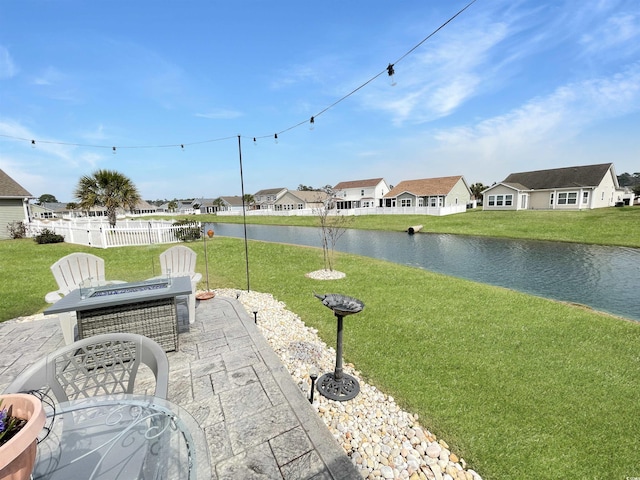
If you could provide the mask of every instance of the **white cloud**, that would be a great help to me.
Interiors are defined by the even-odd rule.
[[[195,116],[198,117],[210,119],[233,119],[238,118],[243,116],[242,112],[236,110],[226,109],[212,109],[211,111],[204,113],[196,113]]]
[[[4,47],[0,45],[0,79],[8,78],[12,78],[18,73],[18,69],[13,60],[8,50]]]
[[[467,25],[447,34],[443,34],[441,40],[427,47],[425,53],[415,54],[395,66],[398,85],[390,93],[390,88],[386,85],[370,88],[362,97],[368,107],[388,112],[392,115],[394,124],[399,125],[407,121],[418,124],[449,115],[482,90],[490,89],[498,69],[495,65],[496,48],[512,34],[511,28],[506,22],[494,22],[487,24]]]
[[[640,64],[634,64],[624,71],[610,77],[592,79],[559,87],[550,95],[533,99],[522,106],[505,114],[484,120],[470,126],[462,126],[436,132],[434,138],[439,144],[440,152],[457,153],[483,160],[491,161],[497,158],[521,157],[525,154],[533,157],[550,148],[552,145],[569,141],[585,129],[605,120],[640,111]]]
[[[597,53],[607,51],[615,50],[617,55],[629,55],[635,53],[640,47],[640,13],[636,12],[624,12],[622,13],[617,13],[611,16],[595,30],[581,37],[580,43],[584,45],[587,53]]]

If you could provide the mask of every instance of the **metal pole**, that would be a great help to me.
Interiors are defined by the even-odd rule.
[[[342,379],[343,375],[342,360],[342,340],[343,320],[343,316],[336,314],[337,320],[337,339],[336,360],[336,364],[334,374],[334,379],[338,380]]]
[[[208,292],[210,291],[209,282],[208,263],[207,244],[206,242],[207,232],[204,231],[204,223],[203,226],[203,244],[204,248],[205,264],[206,273],[207,291]]]
[[[238,141],[239,163],[240,167],[241,189],[242,196],[243,216],[244,237],[245,249],[246,276],[247,282],[247,291],[250,291],[249,259],[248,252],[248,244],[247,235],[246,218],[245,195],[244,191],[243,170],[242,161],[241,140],[241,136],[237,135]]]

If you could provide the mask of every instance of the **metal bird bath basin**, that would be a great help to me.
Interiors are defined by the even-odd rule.
[[[329,294],[323,295],[313,294],[322,301],[322,303],[333,311],[337,319],[337,334],[336,363],[334,372],[322,375],[318,380],[316,387],[319,393],[328,398],[339,401],[346,401],[352,399],[357,396],[360,390],[359,383],[354,377],[344,373],[342,366],[342,341],[343,319],[345,316],[359,313],[364,307],[364,303],[357,299],[339,294]]]

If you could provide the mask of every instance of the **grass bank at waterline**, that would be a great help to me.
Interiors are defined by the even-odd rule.
[[[420,233],[442,233],[557,241],[592,244],[625,246],[640,248],[640,206],[619,208],[614,207],[583,211],[517,211],[509,212],[469,210],[465,213],[439,217],[420,215],[369,215],[350,218],[350,228],[379,230],[406,231],[408,227],[415,225],[424,225]],[[318,217],[246,216],[247,223],[274,225],[318,226]],[[209,215],[197,216],[198,221],[242,223],[244,219],[240,216],[233,217]]]
[[[321,282],[304,277],[307,272],[322,268],[322,253],[319,249],[255,242],[249,242],[250,289],[271,293],[317,330],[328,345],[335,345],[336,319],[311,293],[343,293],[360,299],[367,305],[360,314],[344,319],[344,360],[353,362],[367,380],[395,398],[408,411],[419,414],[422,425],[446,439],[454,452],[463,458],[486,479],[620,478],[640,476],[637,448],[640,429],[640,324],[533,296],[354,255],[337,254],[337,269],[348,275],[342,280]],[[43,296],[56,287],[48,266],[71,251],[88,251],[104,258],[109,279],[137,280],[157,274],[157,257],[167,246],[91,250],[68,244],[38,245],[31,240],[0,242],[0,270],[2,274],[0,320],[33,313],[45,307]],[[238,239],[215,237],[208,242],[210,286],[246,289],[244,243]],[[198,254],[198,271],[205,273],[203,242],[189,244]]]

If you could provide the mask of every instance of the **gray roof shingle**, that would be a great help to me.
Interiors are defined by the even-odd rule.
[[[0,197],[4,197],[19,198],[29,197],[34,198],[31,194],[14,180],[10,177],[2,170],[0,168]]]
[[[597,187],[613,165],[610,163],[584,166],[567,167],[554,169],[515,173],[510,174],[501,184],[519,184],[533,190],[556,188],[589,187]]]

